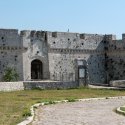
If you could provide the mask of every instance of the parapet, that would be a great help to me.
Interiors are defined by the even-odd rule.
[[[24,30],[20,32],[20,36],[27,37],[25,36],[29,36],[31,31],[29,30]]]
[[[104,35],[100,34],[91,34],[84,33],[80,34],[80,39],[83,39],[92,38],[90,37],[95,38],[100,37],[104,37]]]
[[[123,33],[122,36],[122,40],[125,41],[125,33]]]
[[[41,31],[31,30],[32,31],[28,30],[24,30],[20,32],[20,35],[23,37],[28,37],[28,36],[32,38],[36,37],[35,38],[45,37],[45,33],[47,33],[45,31]]]
[[[117,40],[116,39],[116,35],[109,34],[105,34],[107,35],[104,35],[104,39],[107,41]]]
[[[95,36],[95,38],[100,37],[102,37],[103,39],[104,35],[100,34],[93,34],[81,33],[67,32],[49,32],[49,36],[54,38],[67,37],[65,38],[70,37],[76,37],[82,39],[86,39],[92,37],[94,38]]]
[[[18,30],[16,29],[0,29],[0,33],[3,34],[13,34],[18,35]]]

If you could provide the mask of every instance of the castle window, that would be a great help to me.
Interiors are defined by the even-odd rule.
[[[70,40],[68,37],[68,42]]]
[[[2,41],[4,38],[5,37],[1,37]]]
[[[55,41],[52,43],[55,44]]]
[[[83,45],[84,45],[84,43],[80,43]]]
[[[85,39],[85,34],[80,34],[80,39]]]
[[[99,62],[98,64],[98,69],[99,67]]]
[[[31,31],[30,36],[33,37],[34,37],[34,36],[36,32],[37,31]]]
[[[103,42],[106,43],[105,39]]]
[[[45,41],[47,41],[47,33],[45,33]]]
[[[52,32],[52,37],[56,37],[55,38],[57,37],[57,32]]]

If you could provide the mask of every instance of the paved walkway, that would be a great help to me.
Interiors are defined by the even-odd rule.
[[[123,99],[113,99],[97,100],[76,102],[59,104],[44,106],[40,107],[36,112],[36,116],[32,124],[33,125],[125,125],[125,116],[123,116],[118,114],[113,111],[115,108],[125,104],[125,98],[121,98]]]

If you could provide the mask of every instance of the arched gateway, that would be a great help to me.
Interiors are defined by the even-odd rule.
[[[43,68],[42,70],[43,67],[42,66],[42,62],[41,61],[36,59],[37,60],[33,60],[31,63],[31,79],[42,79],[43,78],[42,73]]]

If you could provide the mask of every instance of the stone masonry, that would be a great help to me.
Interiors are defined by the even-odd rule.
[[[112,35],[87,34],[72,33],[66,32],[60,32],[38,31],[29,31],[23,30],[25,31],[18,32],[18,30],[12,29],[0,29],[0,77],[1,81],[6,67],[14,67],[19,75],[19,81],[43,80],[63,81],[66,82],[78,82],[81,78],[85,82],[92,84],[108,84],[112,80],[121,80],[125,79],[125,34],[123,34],[122,40],[116,40],[116,36]]]

